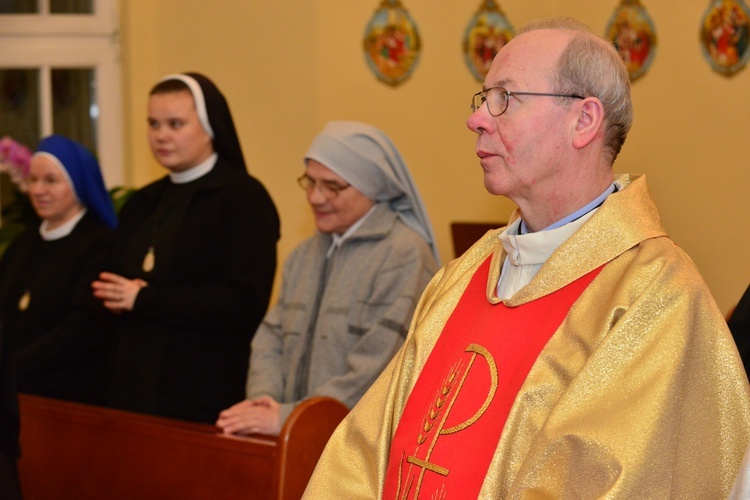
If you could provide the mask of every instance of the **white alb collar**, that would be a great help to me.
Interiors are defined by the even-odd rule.
[[[594,209],[575,220],[557,228],[519,235],[518,230],[521,220],[517,220],[498,236],[512,265],[526,265],[543,264],[557,248],[585,223],[598,210]]]
[[[209,173],[213,168],[219,155],[215,151],[205,160],[197,165],[194,166],[187,170],[180,172],[170,172],[169,175],[171,181],[176,184],[184,184],[195,180]]]
[[[40,236],[46,241],[50,241],[60,239],[70,234],[73,230],[79,221],[83,218],[87,211],[88,210],[84,207],[75,215],[70,219],[61,225],[51,230],[47,229],[48,221],[44,220],[42,222],[39,229]]]

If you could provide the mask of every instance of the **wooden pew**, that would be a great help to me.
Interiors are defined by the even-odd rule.
[[[499,228],[505,226],[507,222],[451,222],[450,227],[454,253],[454,257],[459,257],[490,230]]]
[[[69,499],[129,499],[236,499],[241,498],[287,500],[300,498],[326,442],[335,428],[349,410],[339,402],[330,398],[312,398],[301,403],[291,414],[278,437],[266,436],[237,437],[221,435],[214,426],[187,422],[61,401],[22,394],[20,400],[22,456],[18,464],[24,500]]]

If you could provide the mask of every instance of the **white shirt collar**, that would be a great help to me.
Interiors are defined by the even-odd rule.
[[[534,278],[542,266],[557,248],[561,245],[586,222],[591,218],[598,208],[592,210],[575,220],[558,228],[521,235],[517,234],[521,219],[517,220],[506,228],[499,236],[500,241],[507,255],[506,256],[496,290],[499,299],[508,299],[525,286]]]
[[[209,173],[213,168],[218,157],[217,153],[213,152],[206,160],[194,166],[187,170],[180,172],[170,172],[169,176],[172,182],[176,184],[184,184],[195,180]]]
[[[82,208],[79,212],[70,219],[54,229],[47,229],[48,221],[43,220],[39,228],[39,233],[43,240],[50,241],[60,239],[70,234],[73,230],[79,221],[83,218],[87,211],[87,208]]]
[[[326,257],[327,259],[331,256],[335,249],[341,246],[345,240],[349,238],[364,222],[374,211],[377,205],[378,204],[374,204],[368,212],[364,215],[356,222],[351,226],[341,235],[335,234],[337,233],[332,233],[332,242],[327,252]]]
[[[608,196],[620,188],[615,182],[612,182],[605,191],[596,198],[584,206],[560,220],[541,230],[545,231],[558,228],[575,220],[602,204]],[[531,232],[522,219],[518,234],[526,234]]]

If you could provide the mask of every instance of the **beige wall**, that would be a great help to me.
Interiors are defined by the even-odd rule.
[[[145,139],[145,100],[150,86],[165,73],[193,70],[205,73],[217,82],[230,102],[251,173],[266,185],[278,206],[282,218],[281,262],[297,243],[312,232],[313,226],[304,197],[293,181],[302,172],[302,157],[311,139],[330,119],[353,119],[371,123],[385,130],[401,149],[420,188],[434,225],[443,261],[452,256],[448,223],[453,220],[505,220],[514,206],[509,201],[487,195],[473,147],[474,136],[465,126],[471,95],[480,89],[464,65],[460,46],[464,28],[481,1],[403,0],[423,35],[423,54],[412,78],[395,89],[378,82],[368,70],[361,49],[362,31],[380,1],[311,0],[290,2],[167,0],[122,2],[121,14],[126,123],[124,132],[129,183],[138,187],[164,174],[151,158]],[[685,0],[681,2],[644,2],[654,21],[659,39],[656,58],[650,72],[633,84],[635,123],[614,170],[646,174],[671,237],[694,258],[725,314],[734,305],[750,280],[750,214],[748,142],[750,138],[750,67],[729,79],[713,72],[702,58],[698,42],[698,26],[707,4],[706,0]],[[577,16],[601,34],[617,2],[503,0],[500,4],[515,27],[538,16],[559,15]]]

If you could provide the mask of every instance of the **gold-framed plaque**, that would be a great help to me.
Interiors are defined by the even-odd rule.
[[[639,0],[622,0],[611,17],[606,28],[605,37],[613,44],[625,63],[631,81],[635,81],[646,73],[654,60],[657,43],[656,31],[653,23],[645,8]]]
[[[363,44],[366,61],[373,74],[381,81],[392,86],[397,86],[409,78],[412,74],[418,62],[421,49],[421,41],[417,25],[403,6],[400,0],[382,0],[366,27]]]
[[[497,53],[513,36],[513,28],[495,0],[482,0],[478,9],[467,25],[464,35],[463,44],[463,49],[465,61],[471,73],[478,82],[483,82]]]
[[[726,76],[732,76],[742,69],[747,63],[750,56],[748,45],[750,34],[750,10],[743,0],[711,0],[707,9],[701,21],[700,34],[700,40],[703,56],[714,70]]]

